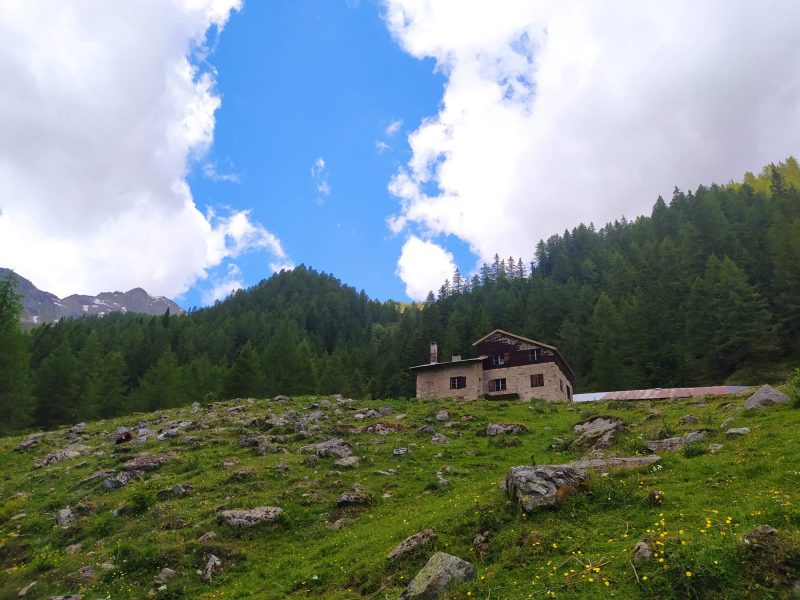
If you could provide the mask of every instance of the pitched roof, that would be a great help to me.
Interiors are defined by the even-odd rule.
[[[491,336],[498,333],[523,341],[541,346],[550,349],[557,351],[558,350],[555,346],[549,345],[540,341],[534,340],[521,336],[517,334],[511,333],[501,329],[495,329],[472,344],[474,346],[484,341]]]
[[[501,329],[495,329],[472,344],[475,346],[486,340],[493,335],[500,334],[525,342],[541,346],[554,351],[569,371],[573,379],[573,384],[576,377],[575,372],[562,356],[557,347],[535,340],[530,339]]]

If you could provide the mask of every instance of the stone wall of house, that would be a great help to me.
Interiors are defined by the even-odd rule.
[[[506,378],[506,389],[504,393],[518,393],[521,400],[529,400],[539,398],[548,401],[555,401],[562,402],[571,401],[566,391],[572,387],[569,381],[556,363],[551,362],[485,370],[483,374],[485,389],[485,393],[489,393],[489,380]],[[531,387],[531,374],[542,374],[544,378],[544,386]]]
[[[484,376],[481,362],[469,362],[462,364],[455,363],[443,366],[417,370],[416,375],[416,397],[423,399],[430,399],[450,397],[458,399],[476,399],[484,394]],[[466,377],[466,387],[461,389],[450,389],[450,377],[462,376]]]

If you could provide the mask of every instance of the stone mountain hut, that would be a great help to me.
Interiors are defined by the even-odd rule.
[[[575,374],[560,354],[556,347],[497,329],[472,344],[476,350],[476,358],[463,359],[456,354],[449,362],[438,362],[438,350],[436,342],[431,343],[430,363],[411,367],[416,375],[416,397],[424,399],[451,397],[468,400],[481,398],[530,400],[536,398],[552,401],[571,402],[575,381]]]

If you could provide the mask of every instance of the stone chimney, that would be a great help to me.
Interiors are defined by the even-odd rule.
[[[430,363],[437,363],[438,361],[438,349],[437,344],[434,340],[430,345]]]

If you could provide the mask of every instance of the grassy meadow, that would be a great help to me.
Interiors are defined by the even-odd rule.
[[[434,551],[441,550],[476,564],[477,578],[449,589],[446,598],[792,598],[800,560],[800,410],[788,404],[757,411],[744,411],[744,395],[676,401],[574,404],[394,400],[341,403],[330,397],[239,400],[86,423],[85,432],[73,436],[81,455],[35,469],[33,461],[69,444],[70,428],[49,431],[28,451],[14,450],[26,436],[0,438],[0,598],[14,598],[30,582],[29,599],[79,592],[85,598],[200,598],[329,599],[396,598]],[[562,464],[587,455],[570,449],[575,424],[597,413],[623,418],[627,430],[603,456],[649,454],[644,442],[708,427],[711,436],[677,451],[663,453],[660,463],[634,470],[592,474],[587,491],[570,497],[559,507],[527,515],[511,503],[499,486],[511,465]],[[164,455],[167,463],[118,489],[107,489],[97,471],[117,471],[123,462],[141,454]],[[237,530],[219,521],[218,512],[264,505],[281,507],[284,512],[278,522]],[[311,459],[298,448],[335,437],[348,441],[361,466],[340,469],[336,457]],[[403,539],[428,527],[438,535],[434,544],[390,562],[385,555]],[[292,411],[305,415],[321,409],[327,418],[308,425],[309,439],[301,439],[291,424],[274,426],[266,420]],[[742,538],[761,523],[778,529],[776,547],[754,552]],[[489,437],[478,434],[490,423],[522,423],[530,433]],[[335,498],[354,486],[372,495],[370,504],[338,508]],[[155,432],[188,420],[175,437],[137,443],[137,425]],[[651,561],[633,562],[634,545],[645,538],[656,553]],[[210,553],[222,560],[222,570],[206,583],[201,574]],[[248,434],[270,436],[263,456],[255,446],[239,445]],[[64,528],[55,523],[56,513],[67,506],[74,512],[74,523]],[[133,428],[133,440],[115,445],[113,435],[120,425]],[[417,429],[427,424],[450,441],[439,445]],[[392,413],[356,420],[366,408],[390,407]],[[177,483],[192,491],[182,498],[163,492]],[[178,574],[160,584],[154,579],[165,566]],[[365,429],[379,423],[397,431],[384,436]],[[733,437],[724,433],[730,427],[750,427],[750,434]],[[441,409],[449,411],[447,422],[435,419]],[[475,535],[486,533],[488,543],[476,544]],[[397,447],[407,447],[411,453],[395,456]],[[683,424],[684,415],[693,415],[698,422]],[[718,452],[709,452],[709,444],[722,444]]]

